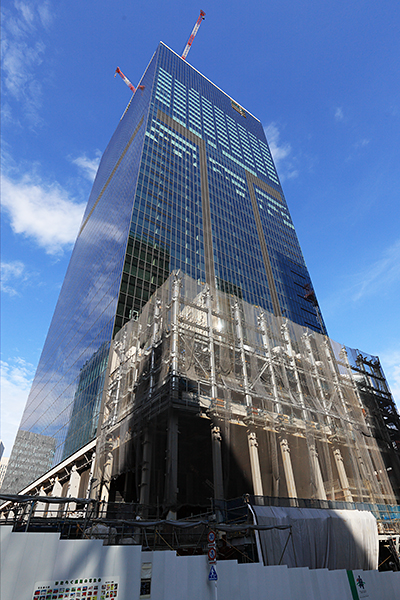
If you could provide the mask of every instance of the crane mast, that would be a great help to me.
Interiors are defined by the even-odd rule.
[[[119,67],[117,67],[115,72],[114,77],[116,77],[117,72],[132,92],[134,94],[136,91],[136,89],[131,82],[122,72]],[[139,84],[138,89],[143,90],[144,90],[144,86]]]
[[[185,61],[188,54],[192,44],[202,22],[205,18],[205,12],[202,10],[200,10],[200,14],[196,22],[188,41],[184,50],[181,58]],[[114,78],[118,73],[122,79],[132,92],[134,94],[136,91],[136,89],[128,78],[122,72],[118,66],[115,71]],[[144,85],[139,85],[137,89],[144,90]]]
[[[202,10],[200,10],[200,15],[195,25],[184,50],[181,58],[185,61],[191,46],[197,33],[203,19],[204,21],[205,17],[205,12]]]

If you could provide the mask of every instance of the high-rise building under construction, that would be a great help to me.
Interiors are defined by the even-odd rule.
[[[231,497],[247,492],[263,495],[294,496],[394,503],[397,492],[389,481],[388,466],[398,476],[384,420],[375,404],[368,424],[362,394],[372,387],[391,403],[381,372],[374,372],[368,357],[338,351],[329,341],[261,122],[161,42],[102,157],[21,424],[4,486],[18,492],[47,470],[78,452],[98,436],[97,481],[106,480],[107,494],[148,505],[159,503],[171,512],[180,504],[204,504],[208,496]],[[36,464],[34,474],[24,446],[25,432],[33,433],[29,454],[42,448],[43,464]],[[368,443],[371,427],[379,430],[382,441]]]

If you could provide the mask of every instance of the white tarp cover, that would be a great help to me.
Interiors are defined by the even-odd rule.
[[[291,525],[292,534],[288,541],[290,530],[271,529],[259,532],[264,564],[271,565],[285,564],[291,567],[325,568],[332,569],[378,569],[378,533],[376,519],[369,511],[322,509],[309,509],[305,508],[257,506],[252,505],[258,525]]]

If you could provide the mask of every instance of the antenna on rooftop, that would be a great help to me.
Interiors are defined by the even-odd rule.
[[[196,23],[190,36],[188,41],[181,58],[185,61],[191,46],[197,33],[201,23],[205,18],[205,12],[202,10],[200,10],[200,15]]]
[[[115,78],[117,73],[118,73],[126,84],[129,87],[133,94],[135,93],[136,89],[131,82],[122,72],[119,67],[117,67],[114,75]],[[145,89],[145,86],[139,84],[138,89],[143,90]]]

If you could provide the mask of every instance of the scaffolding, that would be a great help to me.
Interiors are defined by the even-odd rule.
[[[399,457],[380,407],[383,401],[390,404],[390,393],[382,382],[382,370],[374,378],[365,373],[367,354],[361,365],[359,354],[323,335],[249,304],[237,296],[215,289],[175,271],[155,293],[144,307],[137,319],[129,321],[117,334],[111,349],[108,378],[97,439],[96,460],[92,497],[102,502],[138,502],[144,517],[150,514],[163,518],[183,517],[202,512],[213,500],[233,498],[249,493],[257,497],[286,497],[295,506],[298,498],[395,506],[400,498],[400,466]]]

